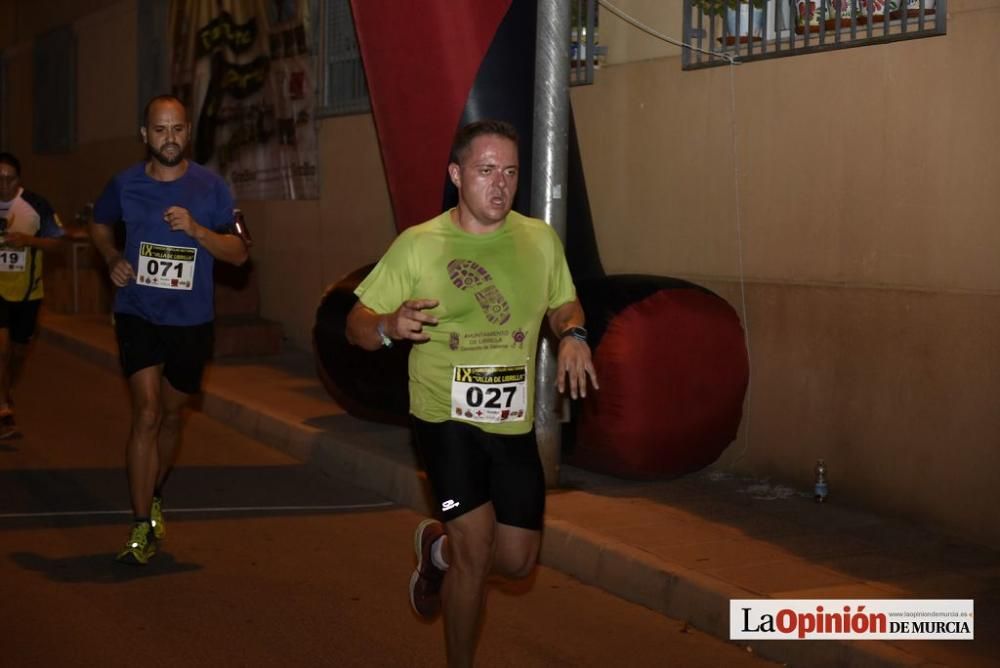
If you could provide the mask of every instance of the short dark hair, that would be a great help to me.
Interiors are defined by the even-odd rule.
[[[185,114],[188,113],[184,104],[177,96],[170,94],[163,94],[152,97],[147,103],[144,108],[142,126],[148,128],[148,119],[149,113],[154,104],[161,102],[175,102],[185,109]]]
[[[7,164],[14,168],[17,176],[19,177],[21,173],[21,164],[17,157],[8,152],[0,152],[0,164]]]
[[[455,135],[451,149],[449,160],[453,163],[460,164],[474,139],[480,136],[489,135],[499,136],[511,140],[517,145],[519,141],[518,133],[514,126],[506,121],[490,119],[485,119],[468,124],[460,129]]]

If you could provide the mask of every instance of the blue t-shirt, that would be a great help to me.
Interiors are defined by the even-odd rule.
[[[135,165],[114,176],[94,205],[94,222],[109,225],[123,220],[126,234],[124,256],[136,272],[137,280],[117,290],[114,312],[136,315],[156,324],[190,326],[214,320],[214,257],[194,239],[181,231],[173,231],[164,219],[164,212],[173,205],[186,208],[197,223],[215,232],[223,232],[231,225],[234,205],[228,186],[217,174],[189,160],[187,170],[179,179],[167,182],[155,180],[145,173],[145,162]]]

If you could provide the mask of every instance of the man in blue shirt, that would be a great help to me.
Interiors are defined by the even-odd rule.
[[[233,201],[227,185],[218,175],[183,157],[192,132],[183,103],[173,96],[156,96],[147,105],[140,133],[147,150],[148,159],[115,175],[96,202],[90,232],[95,246],[105,260],[113,283],[118,287],[113,308],[121,363],[132,396],[132,425],[127,447],[127,467],[134,522],[118,561],[145,565],[165,533],[162,515],[162,487],[171,468],[180,434],[180,411],[191,395],[199,391],[204,367],[212,353],[214,310],[213,260],[217,259],[238,265],[248,258],[247,242],[233,231]],[[119,221],[125,224],[125,248],[120,252],[115,244],[113,225]]]

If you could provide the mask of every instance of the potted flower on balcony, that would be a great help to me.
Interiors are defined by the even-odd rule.
[[[728,42],[732,44],[738,34],[741,42],[745,42],[750,34],[755,39],[760,39],[763,32],[764,15],[763,8],[767,0],[692,0],[692,6],[700,10],[703,15],[724,17],[726,22],[726,32],[729,37]],[[751,13],[751,4],[754,9]]]

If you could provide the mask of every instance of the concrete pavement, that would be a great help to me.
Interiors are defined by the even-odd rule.
[[[805,491],[710,471],[669,481],[631,483],[564,465],[559,489],[549,493],[541,562],[655,611],[688,620],[693,626],[725,639],[729,634],[728,601],[735,598],[974,598],[976,641],[766,641],[750,643],[750,649],[763,656],[797,666],[994,666],[1000,664],[1000,552],[869,512],[831,504],[816,505]],[[425,482],[418,469],[405,429],[361,421],[346,414],[327,394],[317,379],[311,355],[285,352],[278,357],[218,362],[209,371],[199,409],[251,436],[397,502],[429,514]],[[108,316],[72,316],[44,313],[42,336],[102,365],[118,366],[114,339]]]

